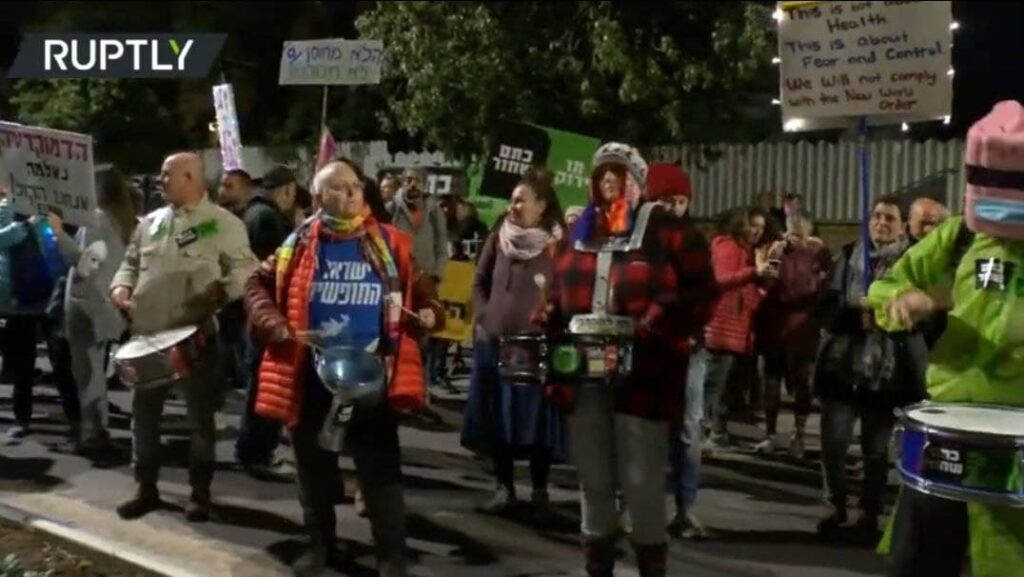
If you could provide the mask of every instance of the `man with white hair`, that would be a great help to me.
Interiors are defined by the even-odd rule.
[[[192,522],[208,521],[215,453],[216,353],[215,315],[222,306],[242,296],[245,281],[257,266],[243,222],[226,210],[209,201],[203,176],[203,163],[195,153],[177,153],[164,160],[161,177],[167,206],[148,214],[133,232],[124,260],[111,283],[111,299],[115,307],[130,316],[132,335],[148,335],[186,326],[199,326],[197,341],[200,353],[190,375],[176,383],[184,394],[191,433],[189,481],[192,491],[186,510],[186,518]],[[138,519],[162,506],[157,485],[160,465],[160,422],[169,386],[133,391],[133,469],[138,486],[136,495],[116,509],[122,519]]]

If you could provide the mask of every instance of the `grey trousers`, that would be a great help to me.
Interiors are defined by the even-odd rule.
[[[78,391],[81,408],[81,419],[80,442],[87,443],[104,439],[109,436],[108,429],[109,409],[106,370],[107,343],[83,343],[75,341],[72,332],[70,344],[72,371]]]
[[[190,485],[195,489],[208,489],[212,481],[215,452],[216,435],[215,414],[218,395],[217,368],[217,350],[215,332],[208,331],[202,357],[190,376],[174,385],[183,395],[186,403],[188,424],[190,432],[189,469]],[[136,481],[142,484],[156,484],[162,460],[160,427],[165,403],[173,388],[167,386],[146,390],[134,390],[132,401],[133,464]]]
[[[581,486],[582,534],[585,539],[615,538],[619,530],[619,516],[617,508],[617,492],[622,491],[633,523],[632,541],[638,545],[658,545],[666,543],[666,526],[665,473],[668,462],[668,423],[644,419],[614,412],[610,387],[584,385],[579,388],[573,414],[568,418],[572,450]]]

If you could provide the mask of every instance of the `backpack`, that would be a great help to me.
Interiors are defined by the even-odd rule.
[[[822,263],[818,250],[802,247],[788,251],[781,260],[778,277],[778,298],[781,303],[788,304],[807,302],[813,302],[819,295],[824,281]]]

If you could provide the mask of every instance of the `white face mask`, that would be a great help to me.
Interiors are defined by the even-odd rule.
[[[100,240],[93,243],[86,248],[82,253],[75,268],[79,276],[83,278],[88,278],[97,271],[102,264],[106,261],[108,254],[108,250],[104,241]]]

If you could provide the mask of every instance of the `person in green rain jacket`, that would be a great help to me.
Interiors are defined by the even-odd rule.
[[[935,403],[975,403],[1024,408],[1024,224],[1024,158],[1018,145],[1024,138],[1024,107],[1015,102],[1003,102],[972,128],[968,136],[966,217],[953,217],[910,249],[884,277],[871,285],[868,302],[875,311],[878,325],[889,332],[913,325],[937,310],[949,309],[948,327],[932,351],[926,379],[928,397]],[[911,489],[903,490],[880,551],[891,552],[889,576],[958,577],[969,554],[973,577],[1024,577],[1024,509],[940,499]]]
[[[909,320],[916,320],[939,308],[936,295],[954,278],[948,328],[933,350],[927,374],[927,392],[932,402],[951,403],[982,403],[1024,407],[1024,297],[1024,242],[1009,242],[978,233],[953,272],[958,234],[962,235],[963,217],[954,217],[909,250],[888,275],[872,284],[868,303],[875,309],[877,324],[886,330],[901,330]],[[908,489],[901,494],[896,514],[882,545],[883,553],[892,545],[892,576],[926,575],[930,577],[959,576],[965,553],[970,552],[974,577],[1005,577],[1024,576],[1024,510],[963,503],[931,497]],[[1006,263],[1016,263],[1012,285],[1004,292],[976,288],[976,263],[994,258]],[[924,570],[934,564],[935,570]]]

